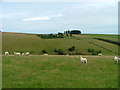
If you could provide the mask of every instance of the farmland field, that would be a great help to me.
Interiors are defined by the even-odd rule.
[[[38,55],[34,56],[3,56],[3,80],[3,88],[118,88],[118,64],[115,64],[113,61],[113,56],[102,56],[104,57],[96,56],[85,56],[88,60],[88,64],[84,64],[80,63],[79,58],[76,56],[43,56]]]

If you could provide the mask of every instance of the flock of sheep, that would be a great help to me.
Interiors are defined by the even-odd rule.
[[[17,56],[24,55],[28,56],[29,55],[31,54],[29,52],[23,53],[17,52],[12,53]],[[11,54],[7,51],[6,50],[5,55],[9,55]]]
[[[17,56],[24,55],[28,56],[29,55],[31,54],[29,52],[23,53],[22,54],[19,52],[14,52],[13,54]],[[88,58],[84,58],[81,56],[79,56],[80,60],[80,62],[84,63],[83,64],[88,62],[87,59]],[[120,60],[120,58],[116,56],[115,55],[114,60],[117,64]],[[9,55],[11,54],[7,51],[6,50],[5,55]],[[98,56],[103,56],[102,53],[99,53]],[[49,54],[45,54],[43,55],[47,55]],[[69,54],[65,55],[68,56],[68,55]]]

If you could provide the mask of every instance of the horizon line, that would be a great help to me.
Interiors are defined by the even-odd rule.
[[[15,33],[28,34],[58,34],[56,33],[36,33],[32,32],[34,33],[30,32],[11,32],[1,31],[1,33]],[[83,34],[106,34],[109,35],[107,34],[116,35],[120,35],[120,33],[80,33]]]

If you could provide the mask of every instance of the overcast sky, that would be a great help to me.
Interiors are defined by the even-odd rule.
[[[2,5],[2,14],[0,14],[0,18],[2,19],[2,31],[9,32],[14,32],[33,33],[53,33],[62,32],[65,30],[71,30],[75,29],[83,31],[81,32],[84,33],[95,33],[100,34],[104,33],[113,34],[118,33],[118,3],[116,2],[3,2]]]

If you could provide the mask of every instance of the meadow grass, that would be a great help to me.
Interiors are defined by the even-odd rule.
[[[2,64],[3,71],[2,75],[3,83],[2,82],[3,88],[118,88],[118,64],[115,64],[113,60],[113,56],[108,57],[102,56],[103,57],[87,56],[88,62],[87,64],[82,64],[79,59],[78,56],[3,56],[3,61],[2,59],[3,66]]]
[[[93,38],[98,37],[108,39],[117,41],[118,39],[118,35],[99,35],[89,34],[73,35],[73,37],[66,37],[65,35],[65,38],[48,39],[43,39],[37,36],[35,35],[37,34],[29,34],[13,33],[4,33],[6,32],[2,33],[2,53],[4,54],[5,51],[9,51],[12,55],[13,53],[13,52],[17,51],[21,52],[25,52],[29,51],[30,52],[34,52],[31,54],[42,54],[41,52],[42,50],[46,50],[48,54],[53,55],[57,54],[57,53],[53,51],[56,49],[60,49],[66,53],[70,53],[70,51],[68,51],[68,47],[69,48],[73,46],[75,46],[76,50],[75,52],[80,52],[80,51],[85,54],[88,54],[87,49],[88,51],[88,47],[89,48],[97,50],[101,50],[104,55],[117,55],[118,53],[118,46],[107,42],[96,40]],[[106,50],[100,47],[96,46],[92,44],[90,44],[90,42],[95,43],[98,45],[103,47],[107,49],[113,51],[111,52]]]

